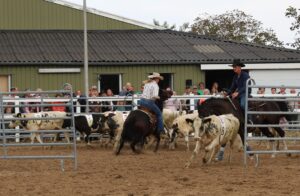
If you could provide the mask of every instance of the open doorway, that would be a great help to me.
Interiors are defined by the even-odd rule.
[[[161,73],[161,74],[164,78],[165,79],[159,82],[159,87],[162,89],[166,89],[167,87],[171,87],[169,88],[173,89],[173,74],[169,73]]]
[[[231,70],[206,70],[205,73],[206,83],[205,81],[206,87],[206,88],[211,89],[213,83],[216,82],[219,84],[219,90],[227,89],[230,88],[231,84],[234,74],[235,73]]]
[[[119,74],[100,74],[99,77],[99,86],[100,92],[106,91],[107,89],[111,89],[113,91],[114,95],[118,95],[121,88],[121,84],[120,83],[121,79],[121,75]]]
[[[9,90],[9,76],[7,75],[0,75],[0,92],[8,92]]]

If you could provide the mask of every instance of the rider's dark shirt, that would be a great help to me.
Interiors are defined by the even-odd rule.
[[[237,92],[239,93],[239,97],[243,95],[245,95],[246,87],[246,82],[250,77],[248,73],[244,71],[242,71],[239,77],[238,74],[236,74],[234,75],[232,83],[230,88],[228,92],[226,92],[230,95],[235,92]],[[251,87],[248,92],[251,93]]]

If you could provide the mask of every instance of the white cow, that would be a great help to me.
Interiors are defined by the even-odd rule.
[[[186,111],[176,111],[169,109],[164,108],[162,113],[164,126],[166,134],[166,138],[164,138],[166,142],[169,142],[169,147],[170,149],[174,149],[174,144],[171,144],[170,141],[172,134],[173,130],[172,127],[174,120],[178,117],[186,114]],[[163,140],[163,136],[162,134],[162,138]]]
[[[229,163],[231,160],[231,153],[235,140],[236,140],[240,124],[239,120],[235,116],[231,114],[222,115],[218,116],[214,115],[209,116],[202,119],[198,117],[194,120],[190,119],[187,119],[188,122],[193,123],[195,130],[195,134],[196,146],[192,155],[189,161],[186,165],[188,168],[194,158],[198,153],[201,145],[204,145],[205,155],[203,159],[203,163],[210,163],[213,157],[214,157],[221,145],[225,144],[230,141],[230,148],[231,148],[229,156]]]
[[[198,117],[198,113],[197,112],[193,112],[195,113],[183,115],[176,118],[173,123],[172,128],[170,131],[171,136],[171,140],[170,144],[173,150],[175,148],[176,138],[179,134],[179,136],[183,136],[185,139],[187,150],[188,152],[189,150],[189,135],[194,132],[194,128],[192,123],[188,122],[187,119],[193,120]]]
[[[54,111],[50,111],[48,112],[30,113],[26,113],[22,114],[20,113],[13,116],[16,118],[22,118],[19,120],[14,120],[10,121],[9,126],[9,128],[16,128],[18,125],[26,130],[31,131],[31,143],[34,143],[35,137],[39,143],[43,143],[42,139],[41,141],[40,133],[39,133],[35,131],[42,130],[58,130],[62,129],[62,126],[64,122],[63,118],[67,117],[65,112]],[[64,132],[65,138],[66,138],[68,143],[70,143],[69,134],[68,132]],[[56,119],[47,119],[49,118],[58,118]]]

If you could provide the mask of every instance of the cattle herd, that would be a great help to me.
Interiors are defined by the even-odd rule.
[[[229,143],[232,151],[233,144],[238,142],[238,145],[241,149],[243,145],[239,134],[240,124],[240,120],[235,116],[231,114],[216,115],[212,114],[205,117],[200,117],[197,110],[190,113],[183,111],[174,111],[167,109],[163,109],[163,116],[165,128],[165,133],[161,134],[162,138],[168,146],[170,150],[174,150],[176,146],[176,141],[178,137],[184,137],[187,151],[190,151],[189,142],[189,138],[193,137],[196,142],[196,145],[191,157],[186,164],[187,168],[198,153],[200,149],[204,150],[203,164],[208,164],[212,161],[215,161],[214,157],[219,150],[221,145]],[[104,144],[113,146],[113,149],[116,154],[121,141],[124,136],[123,131],[124,124],[126,117],[123,112],[118,111],[95,114],[74,114],[74,127],[83,137],[86,144],[91,145],[90,135],[94,133],[107,136]],[[14,129],[18,126],[24,130],[29,131],[31,136],[31,143],[34,143],[35,139],[42,144],[43,140],[39,131],[44,130],[55,130],[55,134],[61,130],[64,134],[65,140],[70,144],[70,127],[72,127],[72,120],[71,115],[65,112],[52,111],[46,112],[19,114],[14,115],[14,119],[9,122],[9,128]],[[144,135],[143,141],[140,142],[141,151],[144,143],[151,145],[151,133]],[[130,133],[133,138],[139,134],[135,129],[135,132]],[[56,141],[57,135],[52,139]],[[102,140],[104,137],[100,137]]]

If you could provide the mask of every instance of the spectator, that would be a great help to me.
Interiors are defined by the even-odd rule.
[[[147,81],[143,81],[141,87],[140,85],[140,90],[135,92],[135,94],[140,95],[142,94],[145,84]]]
[[[89,104],[90,108],[89,107],[90,112],[95,113],[100,113],[101,111],[101,102],[99,100],[95,100],[93,101],[89,101]],[[98,87],[94,85],[94,87],[93,85],[90,89],[90,93],[89,97],[94,98],[95,98],[99,97],[99,93],[97,88]]]
[[[167,99],[164,103],[164,108],[169,109],[173,111],[177,111],[179,109],[180,105],[180,101],[176,98],[170,97],[172,98]],[[166,90],[170,92],[171,92],[172,95],[176,95],[176,92],[171,90],[171,88],[167,88]]]
[[[114,105],[117,103],[114,101],[108,101],[108,105],[110,105],[108,107],[109,111],[114,111]],[[111,89],[107,89],[106,92],[106,96],[113,97],[114,95],[112,90]]]
[[[21,113],[31,113],[32,111],[31,112],[31,107],[29,106],[25,106],[21,107]],[[28,98],[34,97],[34,94],[29,93],[29,91],[32,91],[29,89],[24,90],[28,92],[28,93],[25,93],[23,97],[23,98],[27,99],[25,98]],[[33,103],[27,102],[22,102],[22,104],[27,105],[31,104]]]
[[[215,82],[212,84],[211,91],[211,95],[217,95],[219,92],[219,86],[217,82]]]
[[[54,105],[51,107],[52,111],[58,111],[65,112],[66,110],[65,106],[60,106]],[[56,94],[55,97],[57,98],[61,98],[64,96],[61,94]],[[62,102],[56,101],[54,102],[52,103],[54,104],[65,104]]]
[[[277,88],[271,88],[271,94],[277,94],[276,89]]]
[[[71,96],[73,97],[77,97],[77,94],[78,94],[80,95],[78,96],[82,98],[78,100],[81,102],[78,102],[82,105],[86,105],[86,97],[83,95],[81,95],[81,91],[80,91],[76,94],[74,93],[70,94],[72,93],[66,92],[62,93],[62,96],[65,98],[69,98],[70,100]],[[70,83],[64,83],[63,85],[63,89],[64,91],[68,91],[72,92],[73,87],[72,86]],[[67,106],[69,107],[66,107],[66,112],[71,112],[72,107],[71,106]],[[81,112],[85,112],[85,107],[81,107]],[[73,105],[76,106],[76,102],[73,102]],[[74,108],[74,113],[76,110],[74,106]]]
[[[200,105],[204,103],[207,98],[201,98],[198,103]],[[203,93],[205,94],[203,95],[210,95],[210,91],[207,89],[205,89]]]
[[[109,101],[102,101],[101,104],[101,110],[100,108],[101,112],[111,111],[110,106],[110,105]],[[101,97],[107,97],[107,95],[106,91],[102,92],[98,95]]]
[[[196,85],[194,85],[192,90],[192,94],[195,95],[200,95],[198,89]]]
[[[265,94],[265,88],[259,87],[261,88],[258,88],[257,94]]]
[[[204,82],[200,82],[199,85],[199,89],[197,94],[199,95],[203,95],[204,93],[205,86]]]
[[[7,104],[8,108],[7,106],[4,111],[6,112],[4,113],[7,113],[12,114],[10,113],[15,113],[15,107],[12,107],[14,104],[14,102],[8,102]],[[7,97],[10,98],[17,99],[20,97],[16,95],[18,94],[14,94],[18,92],[18,88],[16,87],[12,87],[10,90],[11,94]],[[11,107],[9,107],[10,105]]]
[[[295,88],[291,88],[290,90],[290,94],[296,94],[296,92]]]
[[[281,88],[280,86],[280,90],[278,94],[280,94],[285,95],[286,93],[286,89],[283,85]]]
[[[80,112],[85,112],[86,108],[86,106],[85,108],[87,102],[86,101],[86,97],[83,95],[82,94],[80,90],[76,90],[75,93],[75,97],[77,98],[77,102],[81,105],[82,105],[80,108]],[[76,105],[76,103],[73,104]],[[76,111],[75,108],[74,111]]]
[[[297,107],[298,106],[296,102],[297,101],[289,101],[288,104],[290,111],[294,111]],[[293,88],[290,89],[290,94],[293,96],[298,96],[296,94],[296,90]],[[291,115],[292,118],[293,116],[293,120],[296,120],[298,116],[299,115]]]
[[[133,108],[131,106],[127,106],[131,104],[131,101],[125,101],[127,96],[133,96],[134,94],[134,89],[131,83],[129,82],[127,82],[125,86],[124,86],[122,91],[119,94],[119,96],[125,96],[124,101],[119,101],[118,104],[119,105],[121,106],[118,106],[118,110],[122,110],[129,111]],[[125,106],[123,105],[127,105]]]

